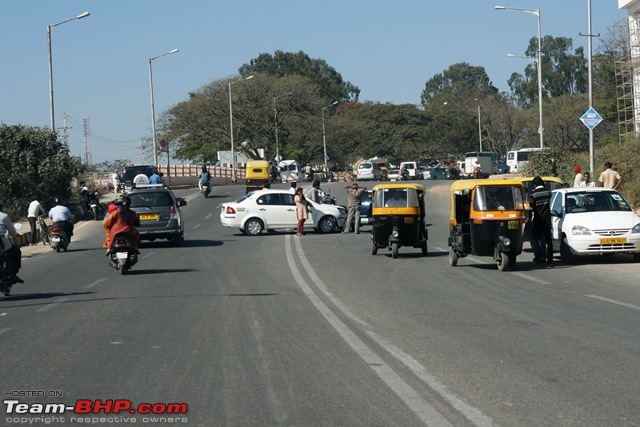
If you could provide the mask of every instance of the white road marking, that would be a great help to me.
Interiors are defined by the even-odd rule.
[[[468,256],[459,259],[465,259],[471,261],[475,263],[480,264],[486,263],[486,260],[483,260],[474,256]],[[449,249],[444,249],[440,247],[436,247],[435,249],[439,251],[448,253],[449,251]]]
[[[214,213],[213,212],[209,213],[209,214],[205,216],[205,219],[209,219]]]
[[[519,272],[511,272],[511,274],[513,274],[525,279],[538,283],[543,284],[549,285],[551,283],[540,279],[535,278],[527,274]]]
[[[60,298],[53,303],[49,304],[46,305],[36,310],[36,312],[44,312],[49,310],[60,304],[69,300],[70,300],[70,297],[62,297],[64,298]]]
[[[156,253],[154,252],[148,252],[150,253],[145,253],[144,257],[143,255],[142,258],[144,259],[148,258],[154,255]]]
[[[640,306],[627,303],[603,297],[596,295],[585,295],[586,297],[602,301],[607,302],[618,305],[637,310],[640,310]]]
[[[298,284],[313,304],[352,348],[405,403],[424,422],[428,425],[451,425],[448,421],[431,405],[424,399],[355,335],[315,294],[300,274],[294,259],[290,243],[292,237],[288,234],[285,238],[285,250],[290,268]],[[308,275],[322,293],[342,312],[365,329],[367,334],[394,357],[406,366],[429,387],[438,393],[475,425],[480,426],[495,426],[493,420],[471,406],[447,389],[447,387],[410,356],[394,345],[387,339],[373,330],[373,328],[357,316],[339,299],[333,295],[312,268],[302,249],[299,239],[294,239],[299,259]]]
[[[88,289],[93,287],[106,280],[108,279],[106,278],[100,278],[91,283],[84,286],[85,289]]]
[[[0,335],[12,329],[10,328],[0,328]]]
[[[195,225],[191,228],[194,230],[198,228],[203,224],[199,223]]]

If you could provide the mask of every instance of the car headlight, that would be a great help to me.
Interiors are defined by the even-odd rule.
[[[574,235],[590,235],[592,234],[590,230],[588,228],[578,225],[574,225],[571,230],[571,233]]]
[[[502,244],[507,247],[510,246],[511,242],[511,240],[509,238],[505,237],[502,240]]]
[[[640,223],[638,223],[631,229],[631,233],[634,234],[640,234]]]

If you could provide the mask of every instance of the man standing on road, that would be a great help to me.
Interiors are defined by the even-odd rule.
[[[39,199],[39,195],[34,195],[33,201],[29,204],[28,209],[28,213],[27,217],[29,221],[31,230],[30,246],[36,246],[37,234],[36,224],[37,218],[40,214],[45,214],[44,210],[38,199]]]
[[[348,213],[343,233],[349,233],[351,225],[351,221],[355,218],[354,228],[355,234],[359,234],[360,216],[360,210],[361,196],[365,189],[365,187],[360,187],[357,183],[353,183],[352,187],[345,187],[348,197],[348,204],[347,202]]]
[[[620,185],[621,181],[621,177],[617,171],[612,170],[612,163],[607,161],[604,165],[605,169],[601,174],[598,180],[603,187],[610,188],[616,190]]]
[[[531,245],[534,252],[534,262],[541,264],[545,262],[545,256],[548,266],[553,266],[553,249],[551,231],[551,225],[550,202],[551,192],[544,187],[544,182],[540,176],[535,176],[532,182],[534,187],[530,197],[530,204],[533,215],[533,221],[531,233]]]

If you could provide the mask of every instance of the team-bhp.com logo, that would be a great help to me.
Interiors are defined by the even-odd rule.
[[[100,414],[118,414],[165,415],[170,414],[175,415],[186,414],[189,406],[185,403],[142,403],[135,405],[129,400],[125,399],[108,399],[104,401],[100,400],[78,399],[73,406],[60,403],[22,403],[18,400],[6,399],[2,401],[5,406],[5,412],[7,415],[38,414],[63,414],[71,412],[77,415]]]

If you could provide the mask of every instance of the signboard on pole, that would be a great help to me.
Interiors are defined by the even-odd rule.
[[[591,108],[580,117],[580,120],[590,129],[594,129],[603,119],[592,106]]]

